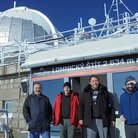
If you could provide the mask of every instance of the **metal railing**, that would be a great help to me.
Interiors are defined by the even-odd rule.
[[[124,36],[122,35],[137,34],[138,32],[138,17],[134,16],[133,17],[129,17],[127,13],[123,18],[118,21],[118,20],[113,21],[115,20],[110,19],[105,21],[105,23],[97,24],[93,26],[81,27],[66,31],[55,34],[44,36],[38,37],[34,39],[27,39],[23,42],[19,42],[14,39],[12,40],[14,40],[11,44],[0,45],[0,66],[3,66],[16,63],[20,66],[21,64],[25,62],[26,58],[32,54],[39,51],[46,51],[55,48],[59,48],[67,46],[75,46],[83,42],[88,41],[97,41],[101,39],[105,39]]]
[[[0,109],[0,115],[1,113],[0,120],[0,132],[4,132],[4,138],[8,138],[8,111],[4,109]]]

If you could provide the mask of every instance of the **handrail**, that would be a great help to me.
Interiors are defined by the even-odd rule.
[[[4,115],[4,122],[0,125],[0,129],[1,128],[4,130],[5,138],[8,138],[8,111],[4,109],[0,109],[0,113],[3,113]]]
[[[11,64],[16,64],[14,63],[20,64],[24,63],[26,58],[31,54],[32,54],[39,51],[49,50],[55,48],[60,48],[66,46],[75,46],[84,41],[96,41],[105,38],[107,39],[113,37],[119,37],[123,35],[130,34],[138,34],[138,18],[134,16],[132,17],[123,17],[125,18],[119,20],[119,26],[118,24],[118,20],[110,20],[110,22],[108,22],[97,24],[93,26],[88,26],[80,28],[77,28],[70,30],[62,32],[60,33],[59,31],[58,33],[44,36],[37,37],[33,39],[27,39],[23,42],[19,42],[14,39],[13,38],[14,42],[10,44],[9,42],[6,47],[5,45],[0,45],[0,66],[3,66]],[[55,38],[54,36],[56,35],[57,37]]]

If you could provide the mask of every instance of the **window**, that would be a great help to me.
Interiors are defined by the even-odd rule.
[[[8,112],[8,118],[12,118],[13,116],[13,101],[5,101],[4,104],[4,110],[5,108]]]

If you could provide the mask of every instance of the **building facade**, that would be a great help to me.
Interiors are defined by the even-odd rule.
[[[136,16],[132,17],[125,15],[123,19],[112,21],[107,24],[90,26],[81,28],[79,27],[62,33],[57,31],[53,25],[47,17],[38,11],[30,9],[26,7],[16,7],[0,13],[0,41],[1,53],[0,60],[1,64],[0,71],[0,108],[8,110],[9,114],[8,123],[9,133],[15,137],[13,138],[22,138],[27,137],[27,124],[26,124],[22,114],[22,109],[23,103],[27,95],[32,93],[33,82],[39,81],[43,86],[42,93],[48,96],[53,107],[55,98],[59,92],[61,92],[63,88],[63,83],[66,81],[71,81],[72,89],[80,95],[85,85],[89,83],[88,77],[94,74],[98,75],[101,83],[107,87],[109,91],[113,92],[116,110],[116,115],[118,114],[119,104],[119,98],[125,83],[125,78],[129,75],[133,75],[137,80],[138,76],[138,28],[137,24],[138,20]],[[119,138],[124,137],[123,122],[122,124],[117,117],[116,128],[116,137]],[[59,132],[58,127],[54,127],[51,123],[51,137],[59,137]],[[0,117],[2,123],[4,118],[2,113]],[[1,126],[1,132],[3,132],[3,128]]]

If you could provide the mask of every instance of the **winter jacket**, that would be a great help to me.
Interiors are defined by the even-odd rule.
[[[135,87],[138,91],[138,82],[136,82]]]
[[[79,99],[77,94],[73,92],[71,92],[71,102],[70,102],[71,104],[70,109],[71,107],[70,120],[70,124],[74,125],[75,126],[79,126],[78,121],[78,113]],[[58,125],[61,121],[62,117],[61,115],[61,111],[62,107],[61,108],[62,97],[63,93],[61,91],[61,93],[57,95],[54,106],[54,116],[53,123],[54,125]]]
[[[41,94],[39,97],[33,93],[27,97],[24,103],[23,108],[23,115],[25,119],[29,126],[29,130],[34,131],[45,131],[50,130],[50,123],[52,120],[52,107],[49,101],[48,97],[45,96]]]
[[[99,90],[98,88],[99,93],[97,99],[97,100],[99,103],[99,107],[98,107],[100,110],[101,114],[101,118],[103,122],[104,127],[109,127],[109,126],[111,122],[112,121],[110,120],[115,121],[115,112],[111,111],[111,110],[115,108],[112,108],[112,103],[114,103],[109,101],[111,101],[111,97],[108,91],[107,92],[107,88],[100,84],[99,85]],[[92,114],[93,108],[92,104],[93,102],[92,96],[93,90],[92,91],[91,86],[90,84],[86,86],[82,94],[80,99],[79,114],[79,120],[83,120],[83,123],[85,127],[90,127],[91,125],[92,119],[94,118]]]
[[[120,96],[120,105],[119,116],[122,115],[125,117],[126,121],[125,123],[128,124],[138,124],[138,89],[136,89],[131,93],[133,94],[128,93],[125,89],[122,90],[126,91]]]

